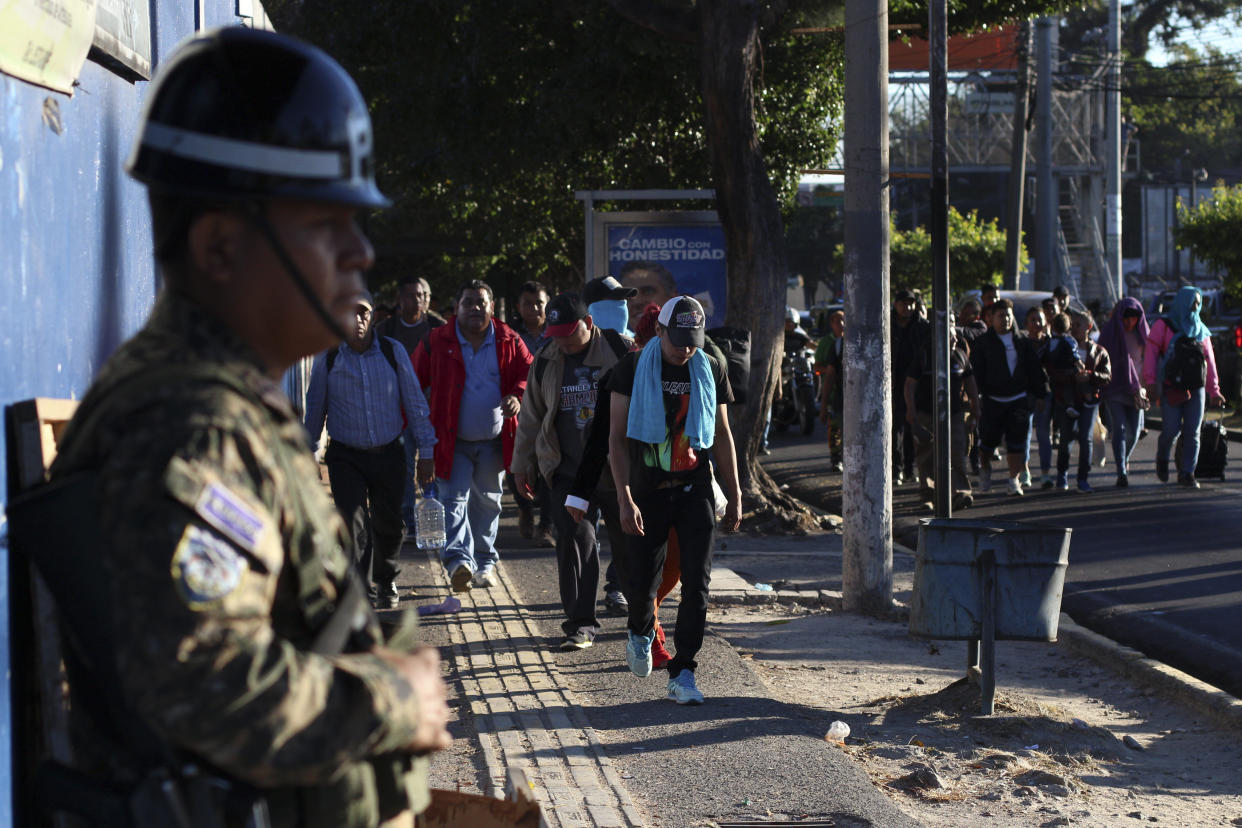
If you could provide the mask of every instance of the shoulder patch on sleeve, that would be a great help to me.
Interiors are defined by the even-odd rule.
[[[188,525],[174,553],[170,568],[171,575],[181,598],[192,609],[201,609],[227,596],[239,585],[248,567],[247,561],[229,542],[198,526]]]
[[[213,482],[206,485],[200,494],[195,508],[199,515],[207,522],[244,548],[252,552],[256,550],[260,536],[266,527],[266,521],[241,498],[219,482]]]
[[[190,508],[204,521],[247,552],[257,553],[263,534],[268,530],[270,521],[263,510],[242,494],[231,489],[202,467],[179,458],[174,458],[165,473],[165,483],[170,493],[178,500]]]

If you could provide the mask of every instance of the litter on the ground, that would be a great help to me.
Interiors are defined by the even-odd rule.
[[[459,612],[462,606],[459,599],[454,596],[450,596],[439,604],[429,605],[420,605],[417,609],[418,614],[422,616],[436,614],[449,614]]]

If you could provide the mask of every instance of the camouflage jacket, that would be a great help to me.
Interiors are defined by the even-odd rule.
[[[418,812],[427,805],[426,762],[397,752],[413,738],[417,711],[408,682],[368,648],[384,641],[375,614],[368,608],[344,654],[320,656],[309,648],[354,574],[343,523],[324,490],[301,423],[279,386],[264,374],[257,357],[235,334],[184,297],[165,291],[145,327],[108,361],[63,435],[51,477],[96,469],[99,522],[109,574],[116,663],[125,699],[161,739],[268,793],[274,824],[372,826],[409,806]],[[413,619],[405,619],[401,638],[386,645],[407,648],[413,643]]]

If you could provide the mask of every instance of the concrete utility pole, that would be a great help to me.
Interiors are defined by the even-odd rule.
[[[1020,253],[1022,245],[1026,167],[1028,106],[1030,86],[1030,60],[1031,32],[1029,20],[1022,20],[1017,33],[1017,75],[1015,87],[1007,215],[1007,229],[1004,284],[1008,289],[1016,290],[1020,288]]]
[[[1106,252],[1108,272],[1116,288],[1118,298],[1126,295],[1122,271],[1121,174],[1122,165],[1121,148],[1120,82],[1121,44],[1120,0],[1110,0],[1108,38],[1109,65],[1106,98],[1107,172],[1105,203]]]
[[[935,381],[934,386],[934,501],[935,517],[951,518],[951,476],[949,374],[949,254],[948,221],[949,196],[947,134],[947,21],[946,0],[931,0],[929,4],[929,73],[931,148],[931,219],[930,230],[933,273],[932,286],[933,337]]]
[[[1053,178],[1052,61],[1052,30],[1055,18],[1043,17],[1037,21],[1038,74],[1037,83],[1037,133],[1039,145],[1037,156],[1037,227],[1036,290],[1051,290],[1058,282],[1058,268],[1056,262],[1056,239],[1058,196]]]
[[[892,601],[892,516],[891,499],[892,435],[889,288],[889,135],[887,109],[888,33],[886,0],[845,0],[846,67],[844,158],[845,162],[845,320],[844,372],[843,601],[845,610],[875,614],[889,612]]]

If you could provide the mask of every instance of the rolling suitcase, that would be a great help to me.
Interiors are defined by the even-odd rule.
[[[1223,414],[1214,420],[1205,420],[1200,429],[1200,450],[1195,472],[1196,478],[1217,478],[1224,480],[1228,449],[1228,437],[1223,424]]]
[[[1228,443],[1228,436],[1223,424],[1224,414],[1222,410],[1215,419],[1205,418],[1200,428],[1200,443],[1198,459],[1194,473],[1196,478],[1217,478],[1223,480],[1225,476],[1225,467],[1227,463]],[[1182,438],[1179,434],[1175,449],[1176,464],[1180,474],[1181,468],[1181,460]]]

